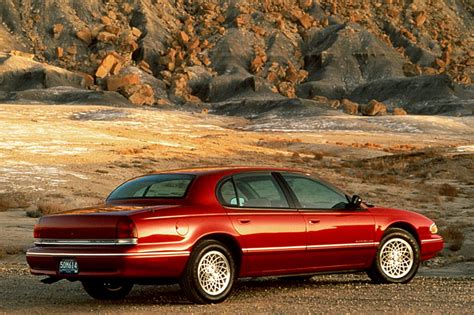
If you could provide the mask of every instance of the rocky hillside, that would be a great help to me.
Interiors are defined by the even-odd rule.
[[[474,108],[474,39],[473,2],[469,0],[384,0],[376,1],[292,0],[193,0],[83,0],[0,0],[0,99],[12,102],[19,101],[66,102],[171,106],[186,104],[198,107],[214,107],[224,112],[230,108],[267,108],[271,104],[281,107],[300,105],[341,109],[347,113],[373,115],[389,113],[443,114],[472,115]]]

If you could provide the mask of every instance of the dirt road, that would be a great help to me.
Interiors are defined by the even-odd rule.
[[[28,274],[24,264],[17,265],[11,264],[7,267],[1,268],[0,277],[0,312],[13,313],[68,313],[72,311],[80,313],[148,313],[152,312],[167,313],[273,313],[281,314],[326,313],[366,313],[370,312],[407,313],[441,313],[472,314],[474,302],[474,277],[453,277],[449,278],[418,276],[410,283],[405,285],[373,285],[364,274],[325,275],[316,276],[309,280],[300,282],[275,278],[245,279],[238,282],[233,295],[226,302],[216,305],[192,305],[185,299],[177,285],[159,286],[136,286],[124,301],[97,301],[90,298],[82,289],[80,283],[63,281],[50,285],[45,285],[39,282],[39,278]]]

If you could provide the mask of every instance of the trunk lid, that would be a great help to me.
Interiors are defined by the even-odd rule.
[[[144,211],[154,210],[165,206],[152,207],[138,206],[104,206],[89,208],[72,210],[56,215],[45,216],[41,218],[38,224],[35,228],[35,238],[40,239],[54,239],[67,240],[72,239],[81,240],[109,240],[123,237],[123,227],[128,225],[132,228],[134,228],[132,216]]]

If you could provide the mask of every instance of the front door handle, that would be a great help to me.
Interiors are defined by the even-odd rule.
[[[249,219],[239,219],[239,222],[242,224],[246,224],[251,222],[251,220]]]
[[[311,224],[316,224],[320,222],[320,220],[316,219],[310,219],[309,222]]]

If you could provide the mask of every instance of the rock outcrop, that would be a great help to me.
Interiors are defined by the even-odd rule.
[[[436,113],[467,114],[474,108],[471,89],[474,72],[474,44],[470,35],[474,27],[472,5],[464,1],[414,1],[408,4],[398,0],[377,2],[359,1],[306,0],[302,1],[277,0],[263,1],[252,0],[234,1],[201,0],[193,1],[142,0],[126,1],[73,1],[31,0],[25,1],[5,0],[0,5],[0,49],[4,52],[21,51],[33,57],[13,55],[7,58],[30,58],[29,62],[1,59],[2,96],[17,91],[64,86],[87,89],[94,91],[110,90],[119,92],[132,103],[154,105],[164,104],[241,102],[244,107],[252,100],[287,100],[289,107],[293,98],[312,99],[319,96],[327,98],[326,105],[353,113],[355,108],[342,99],[366,105],[373,99],[384,103],[389,112],[400,106],[412,113]],[[18,70],[5,70],[12,61],[18,62]],[[367,109],[361,105],[356,112]]]

